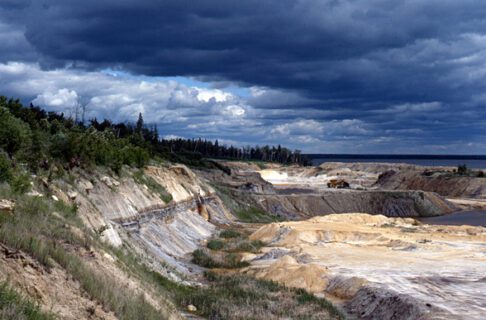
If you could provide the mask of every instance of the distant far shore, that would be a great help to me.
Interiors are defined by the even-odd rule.
[[[311,160],[313,165],[319,165],[325,162],[342,162],[346,163],[357,162],[386,163],[403,163],[424,166],[437,166],[456,167],[460,165],[465,165],[469,168],[474,169],[486,169],[486,155],[395,155],[373,154],[364,155],[352,154],[305,154]]]

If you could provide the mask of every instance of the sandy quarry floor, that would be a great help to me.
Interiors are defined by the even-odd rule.
[[[279,281],[293,287],[303,287],[317,293],[321,293],[348,301],[355,299],[359,288],[366,286],[391,290],[396,293],[408,295],[418,306],[417,313],[430,313],[426,318],[436,319],[440,318],[483,319],[486,314],[486,228],[479,227],[422,225],[411,219],[389,218],[364,214],[339,214],[313,218],[308,221],[276,223],[264,226],[252,234],[251,239],[263,241],[268,244],[262,255],[246,257],[253,262],[247,272],[258,277]]]

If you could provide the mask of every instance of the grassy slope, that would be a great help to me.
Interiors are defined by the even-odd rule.
[[[16,291],[10,287],[7,283],[0,283],[0,320],[55,320],[54,316],[40,311],[39,307],[35,303],[28,299],[24,297]]]
[[[0,215],[0,241],[9,247],[24,251],[37,260],[47,268],[51,267],[55,264],[59,265],[75,278],[91,298],[100,302],[109,310],[113,311],[119,319],[162,319],[161,313],[144,300],[143,296],[130,293],[118,283],[92,269],[79,257],[75,254],[73,248],[87,248],[102,246],[94,235],[84,231],[84,237],[80,237],[72,232],[69,226],[75,226],[79,228],[83,228],[82,224],[76,216],[74,208],[59,201],[55,202],[44,198],[12,194],[8,187],[4,186],[0,189],[0,198],[14,198],[17,204],[14,215]],[[52,211],[60,214],[53,215]]]

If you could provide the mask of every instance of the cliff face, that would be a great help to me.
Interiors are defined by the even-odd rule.
[[[202,180],[188,168],[182,165],[149,167],[142,172],[128,169],[120,178],[98,172],[92,173],[78,172],[73,186],[58,180],[57,196],[67,198],[67,193],[76,193],[75,201],[78,206],[78,212],[85,224],[100,234],[101,238],[114,246],[120,246],[124,243],[132,247],[136,251],[146,257],[148,263],[154,266],[159,272],[175,279],[182,279],[199,270],[189,263],[191,253],[199,247],[200,243],[212,235],[216,229],[215,224],[229,224],[234,219],[215,194],[213,188]],[[164,193],[165,197],[161,197],[160,191]]]
[[[448,173],[439,172],[430,174],[424,174],[424,171],[411,170],[401,171],[390,170],[383,173],[374,185],[382,189],[403,190],[421,190],[435,192],[443,196],[457,198],[469,198],[486,200],[486,178],[459,176]]]
[[[208,179],[219,185],[225,186],[233,199],[238,200],[242,203],[250,204],[280,218],[293,220],[335,213],[358,212],[366,212],[372,214],[381,214],[392,217],[423,217],[447,214],[457,210],[454,205],[436,194],[431,192],[388,190],[372,187],[378,178],[380,170],[388,169],[392,166],[366,167],[353,165],[352,169],[346,167],[342,164],[325,167],[278,167],[255,171],[250,168],[232,163],[231,175],[216,172],[210,173],[203,173]],[[328,188],[327,183],[333,179],[342,179],[351,183],[351,189],[334,189]]]
[[[275,280],[290,286],[301,287],[343,303],[344,307],[352,314],[364,319],[393,319],[400,313],[400,318],[413,319],[482,319],[486,310],[486,300],[482,294],[486,289],[484,278],[486,267],[483,251],[486,238],[486,229],[479,227],[463,227],[421,225],[413,219],[391,218],[361,214],[335,214],[323,217],[316,217],[306,221],[275,223],[264,226],[252,234],[250,238],[268,243],[260,255],[248,255],[247,260],[252,262],[246,272],[260,278]]]
[[[295,218],[324,215],[335,213],[360,212],[366,212],[372,214],[380,214],[392,217],[421,217],[441,215],[453,212],[457,209],[450,203],[436,194],[428,192],[416,191],[365,191],[343,190],[334,190],[330,191],[322,191],[318,193],[299,193],[284,195],[254,195],[257,200],[267,211],[279,216],[290,216]]]

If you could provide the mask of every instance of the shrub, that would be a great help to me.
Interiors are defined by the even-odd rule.
[[[245,241],[240,243],[237,248],[238,251],[249,252],[256,253],[265,245],[262,241],[258,240],[255,240],[251,241]]]
[[[8,182],[11,180],[12,176],[12,172],[11,163],[6,154],[2,153],[0,153],[0,183],[3,182]]]
[[[483,171],[479,171],[477,174],[477,178],[478,177],[482,178],[486,176],[484,172]]]
[[[207,248],[208,248],[212,250],[221,250],[224,246],[224,242],[220,240],[212,239],[213,240],[209,240],[207,244]]]
[[[215,268],[220,267],[220,264],[213,260],[205,251],[201,249],[198,249],[193,252],[192,257],[193,255],[192,262],[203,267],[210,268]]]
[[[468,169],[466,165],[467,164],[461,164],[463,165],[458,165],[457,172],[457,174],[462,175],[466,175],[468,173]]]
[[[11,179],[10,184],[12,188],[13,191],[18,194],[23,194],[29,191],[31,187],[30,180],[30,176],[26,173],[15,173]]]
[[[4,149],[10,156],[14,155],[17,152],[30,146],[31,138],[31,131],[28,125],[21,120],[13,116],[6,108],[0,107],[0,147]]]
[[[240,236],[242,235],[238,232],[234,230],[224,230],[222,231],[221,231],[219,236],[222,238],[235,238]]]

